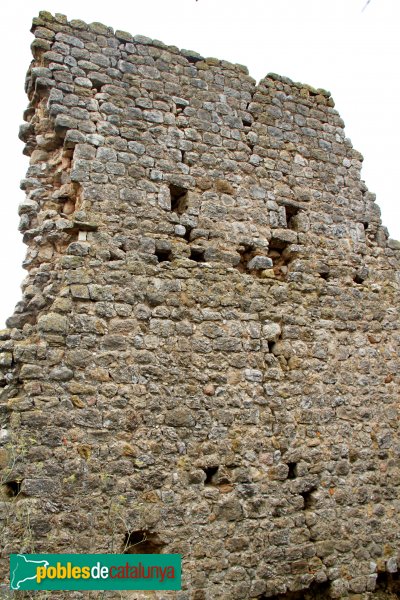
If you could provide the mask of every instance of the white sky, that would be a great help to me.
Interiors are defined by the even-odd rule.
[[[330,90],[346,126],[347,135],[365,158],[362,175],[371,191],[377,193],[377,201],[382,210],[383,223],[388,227],[391,237],[400,239],[399,184],[396,180],[399,164],[400,120],[398,116],[400,91],[400,69],[399,0],[372,0],[362,13],[366,0],[114,0],[110,2],[63,0],[28,0],[6,0],[2,5],[0,29],[2,88],[0,96],[2,121],[1,168],[2,197],[0,208],[0,263],[2,287],[0,298],[0,328],[21,298],[20,285],[26,274],[20,267],[26,253],[18,228],[17,206],[24,199],[18,183],[25,175],[29,160],[22,155],[23,144],[17,139],[18,130],[27,101],[24,91],[24,77],[31,59],[30,44],[33,38],[29,31],[32,19],[42,9],[65,14],[71,19],[77,18],[89,22],[98,21],[118,29],[155,38],[172,45],[197,51],[203,55],[245,64],[254,78],[259,80],[269,72],[275,72],[305,83]]]

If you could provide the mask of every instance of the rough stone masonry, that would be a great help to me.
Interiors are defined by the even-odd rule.
[[[352,148],[329,93],[270,73],[258,86],[244,67],[176,48],[148,38],[43,12],[33,20],[33,60],[25,82],[29,101],[20,135],[31,163],[22,185],[27,199],[18,207],[27,251],[22,299],[1,335],[2,390],[0,408],[1,513],[2,575],[8,580],[9,553],[182,553],[183,585],[181,592],[123,593],[121,597],[196,600],[351,598],[355,600],[399,597],[400,506],[399,429],[399,242],[389,239],[374,198],[360,178],[362,156]],[[51,593],[52,598],[104,597],[99,593]]]

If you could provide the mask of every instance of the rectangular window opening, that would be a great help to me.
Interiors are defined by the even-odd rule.
[[[172,184],[170,185],[171,207],[171,211],[176,213],[180,215],[184,213],[188,208],[188,190],[182,187]]]
[[[283,200],[281,202],[285,211],[286,222],[289,229],[296,230],[297,225],[295,217],[300,213],[301,207],[292,201],[288,200]]]

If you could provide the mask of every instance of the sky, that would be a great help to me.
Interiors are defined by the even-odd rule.
[[[41,10],[66,14],[69,19],[81,19],[89,23],[95,21],[136,34],[141,34],[181,48],[194,50],[207,57],[212,56],[248,66],[251,76],[258,81],[271,71],[292,79],[331,91],[338,111],[346,123],[346,134],[364,157],[362,176],[371,192],[376,193],[384,224],[393,238],[400,239],[400,190],[396,180],[400,161],[400,120],[398,116],[400,91],[400,42],[399,29],[400,7],[398,0],[371,0],[365,8],[366,0],[144,0],[114,0],[110,2],[62,0],[14,0],[2,4],[0,32],[2,84],[0,96],[0,113],[2,117],[1,173],[2,195],[0,206],[0,264],[2,287],[0,298],[0,329],[13,312],[15,304],[21,299],[20,285],[27,273],[20,268],[26,252],[19,233],[17,209],[25,196],[18,186],[28,167],[28,158],[22,155],[23,145],[18,138],[18,129],[28,102],[24,92],[24,78],[31,59],[30,44],[33,38],[30,32],[31,20]]]

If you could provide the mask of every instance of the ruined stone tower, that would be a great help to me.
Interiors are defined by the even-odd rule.
[[[173,552],[183,555],[183,590],[150,596],[180,600],[213,600],[321,597],[365,599],[396,597],[397,561],[400,547],[398,397],[396,391],[399,375],[399,243],[388,239],[373,196],[360,179],[361,155],[352,148],[329,93],[271,74],[257,86],[245,68],[106,27],[42,13],[33,22],[33,59],[25,85],[30,100],[20,135],[32,160],[23,187],[28,195],[19,208],[27,251],[23,299],[1,334],[2,393],[1,398],[0,460],[3,468],[1,511],[2,574],[7,578],[8,554],[18,552],[56,553]],[[125,598],[141,598],[139,593],[127,592]],[[70,599],[67,592],[51,596]]]

